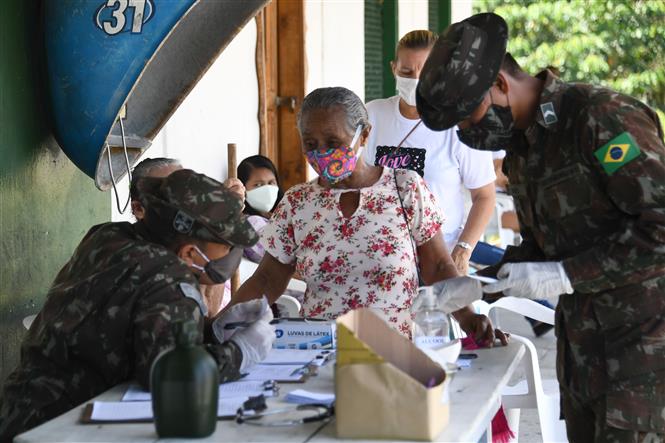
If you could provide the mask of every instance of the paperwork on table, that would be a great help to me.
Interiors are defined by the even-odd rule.
[[[150,401],[116,402],[107,402],[95,401],[92,406],[89,422],[120,422],[135,421],[140,422],[153,420],[152,404]],[[231,397],[219,402],[217,413],[218,417],[232,417],[236,415],[236,411],[241,407],[248,397]]]
[[[250,397],[262,395],[269,397],[277,395],[276,382],[303,382],[310,373],[309,366],[320,366],[334,358],[334,351],[328,350],[310,350],[272,349],[262,363],[250,367],[239,381],[224,383],[219,385],[219,394],[218,417],[225,417],[234,416],[238,408]],[[138,384],[131,384],[123,396],[121,402],[93,402],[88,422],[97,422],[151,421],[153,419],[151,397],[150,392],[144,391]],[[312,403],[329,404],[334,400],[334,394],[324,394],[310,393],[303,390],[299,390],[288,398],[293,402],[300,404]]]
[[[220,384],[219,389],[219,400],[228,398],[257,396],[259,395],[270,396],[274,396],[274,391],[271,385],[267,385],[264,381],[256,381],[240,380],[242,381],[231,382]],[[122,398],[122,402],[140,402],[151,401],[151,392],[143,391],[139,385],[133,384],[129,386]]]

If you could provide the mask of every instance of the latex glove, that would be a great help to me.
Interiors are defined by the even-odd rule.
[[[261,299],[256,299],[241,303],[236,304],[232,306],[219,317],[212,322],[212,329],[215,336],[220,343],[228,340],[241,328],[227,329],[224,327],[230,323],[239,323],[241,322],[252,323],[262,318],[266,311],[270,311],[267,299],[264,295]]]
[[[466,249],[459,246],[455,246],[451,253],[451,257],[460,275],[467,275],[468,273],[469,261],[472,253],[472,249]]]
[[[276,338],[275,331],[275,327],[269,323],[273,318],[272,310],[268,309],[259,320],[244,328],[239,329],[230,339],[240,348],[243,356],[239,372],[243,372],[248,368],[264,360],[267,356]]]
[[[472,279],[468,277],[458,277],[441,281],[433,285],[433,290],[438,300],[439,306],[444,312],[449,314],[471,304],[473,302],[481,299],[483,294],[481,284],[478,280]]]
[[[500,268],[497,274],[498,282],[484,286],[483,291],[487,293],[493,293],[502,292],[507,296],[521,297],[535,300],[555,298],[562,294],[573,294],[573,288],[561,262],[526,262],[522,263],[507,263]]]

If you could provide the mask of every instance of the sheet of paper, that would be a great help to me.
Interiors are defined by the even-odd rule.
[[[247,374],[242,379],[246,381],[265,381],[269,380],[282,381],[299,381],[307,369],[302,365],[261,365],[255,365],[247,370]]]
[[[228,398],[257,396],[262,394],[267,397],[274,396],[272,389],[266,390],[263,382],[261,381],[241,380],[241,381],[232,382],[220,384],[219,391],[219,396],[220,400]]]
[[[335,393],[319,393],[305,390],[301,389],[297,389],[288,393],[285,397],[285,401],[290,403],[303,404],[320,404],[331,405],[335,400]]]
[[[91,421],[128,421],[149,420],[153,420],[152,403],[149,401],[140,401],[128,402],[124,401],[116,402],[100,402],[98,401],[93,403],[93,408],[91,416]],[[218,417],[226,417],[235,416],[237,410],[249,397],[230,397],[224,399],[218,403]]]
[[[220,384],[219,389],[219,396],[220,400],[225,398],[257,396],[262,394],[267,397],[275,395],[272,390],[266,390],[261,381],[254,381],[242,380],[240,381],[232,382]],[[131,384],[123,396],[122,401],[127,402],[151,401],[151,396],[150,392],[143,391],[139,385]]]
[[[90,420],[107,421],[149,420],[153,418],[152,406],[151,402],[99,402],[95,401],[93,405],[93,409]]]
[[[294,349],[271,349],[269,352],[267,357],[260,364],[291,364],[293,365],[298,364],[303,365],[308,364],[319,357],[323,357],[330,352],[317,349],[308,349],[304,350]]]

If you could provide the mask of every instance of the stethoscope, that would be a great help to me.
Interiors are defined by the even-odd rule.
[[[267,407],[265,401],[265,397],[262,395],[255,397],[250,397],[237,412],[235,421],[239,424],[244,424],[256,426],[273,427],[286,427],[321,421],[326,421],[334,416],[334,404],[330,406],[322,404],[312,404],[300,405],[293,407],[283,407],[266,411]],[[270,421],[271,420],[261,421],[261,418],[304,411],[312,414],[297,419],[287,418],[282,420]]]

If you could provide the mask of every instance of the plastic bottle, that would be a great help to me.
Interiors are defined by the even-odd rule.
[[[414,319],[412,325],[412,339],[416,345],[421,348],[434,348],[442,345],[450,341],[449,334],[449,323],[448,318],[444,311],[439,308],[436,296],[434,295],[432,287],[422,287],[418,289],[418,294],[413,303],[411,310],[414,315]]]
[[[161,438],[175,437],[198,438],[209,436],[216,429],[219,388],[219,375],[216,362],[206,350],[196,344],[198,334],[198,326],[192,322],[178,322],[173,325],[174,335],[176,339],[175,347],[160,354],[153,363],[150,380],[153,412],[157,434]]]

